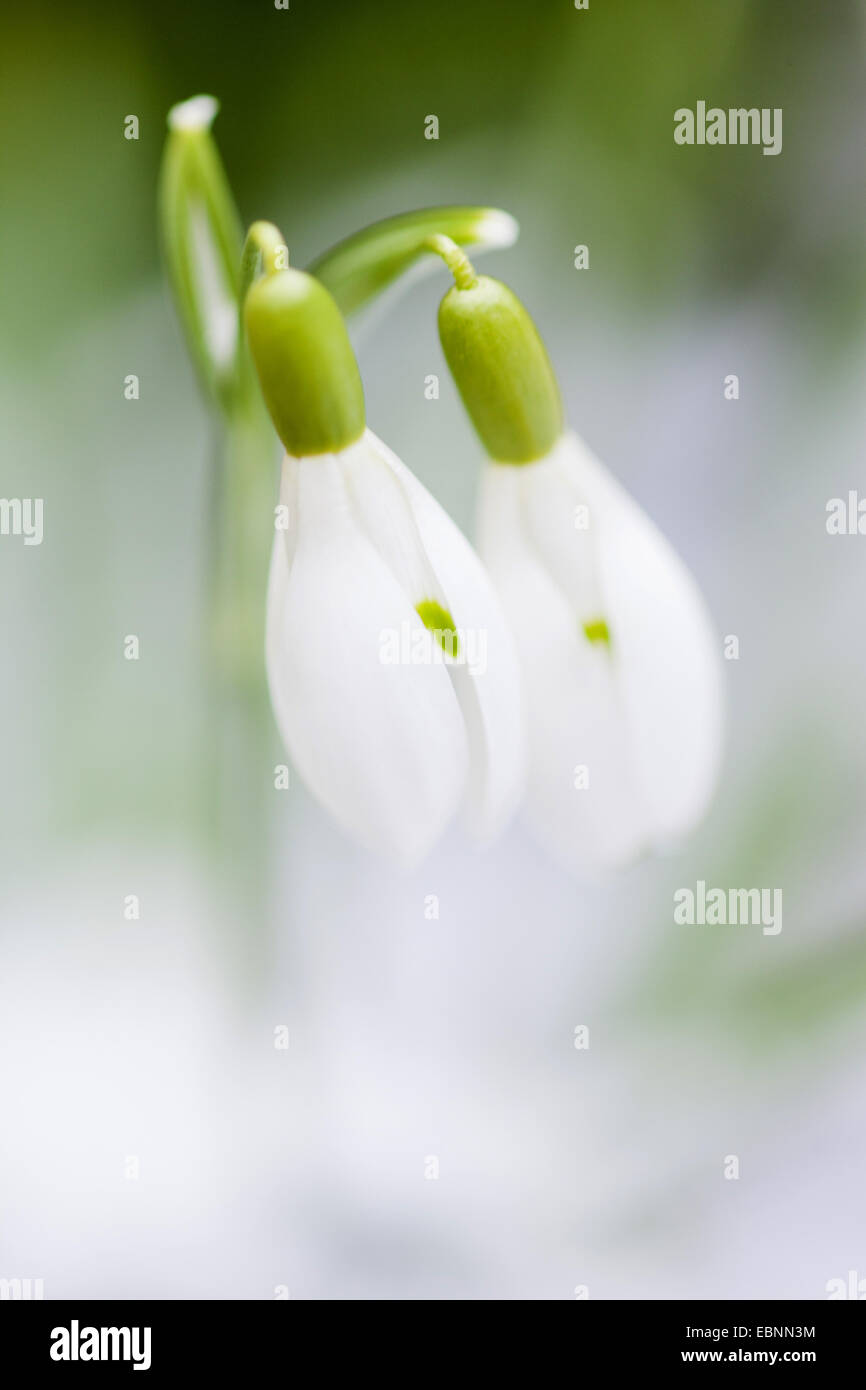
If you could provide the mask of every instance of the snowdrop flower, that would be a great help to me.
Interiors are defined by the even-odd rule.
[[[624,863],[648,848],[673,843],[700,820],[711,797],[719,765],[722,715],[720,664],[716,640],[703,600],[689,572],[659,530],[575,434],[563,429],[559,391],[545,348],[525,308],[504,284],[476,274],[458,247],[433,245],[448,260],[457,282],[440,304],[439,325],[444,352],[464,402],[488,454],[480,493],[479,550],[495,583],[519,647],[529,724],[528,816],[537,833],[556,855],[582,871]]]
[[[508,819],[522,791],[522,722],[516,653],[491,582],[467,540],[406,466],[367,428],[359,370],[337,304],[318,279],[292,269],[279,269],[272,253],[279,234],[267,224],[256,224],[254,231],[265,250],[265,272],[245,296],[244,325],[267,407],[285,448],[267,602],[266,662],[274,715],[294,764],[315,796],[351,836],[368,846],[414,862],[426,853],[462,805],[478,835],[492,838]],[[484,662],[465,659],[479,633],[483,635]]]

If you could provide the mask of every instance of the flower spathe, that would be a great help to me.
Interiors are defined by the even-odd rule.
[[[293,762],[312,792],[349,834],[371,848],[416,862],[429,850],[462,805],[478,836],[492,838],[513,812],[523,787],[523,735],[517,658],[500,606],[485,570],[464,536],[418,480],[368,428],[356,441],[335,453],[283,458],[280,499],[288,525],[274,534],[267,609],[267,672],[276,720]],[[412,660],[386,660],[386,642],[395,633],[410,633]],[[485,661],[474,666],[465,659],[465,633],[484,633]]]
[[[715,785],[721,749],[722,703],[718,645],[702,597],[685,565],[646,514],[574,434],[566,431],[544,458],[517,467],[490,461],[484,467],[479,512],[479,549],[497,588],[518,645],[525,683],[529,752],[527,815],[540,837],[563,860],[583,871],[625,863],[643,851],[673,843],[703,816]]]
[[[168,114],[168,135],[161,167],[159,204],[162,245],[184,331],[207,393],[222,410],[230,413],[231,402],[242,387],[237,379],[238,299],[239,263],[242,227],[211,130],[220,105],[212,96],[200,95],[175,105]]]

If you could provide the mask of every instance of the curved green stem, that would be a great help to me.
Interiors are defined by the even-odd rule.
[[[450,237],[440,234],[435,234],[426,239],[425,247],[442,258],[451,272],[458,288],[462,290],[475,288],[479,280],[474,268],[466,254]]]
[[[261,220],[252,224],[248,230],[242,251],[239,300],[241,311],[248,290],[260,273],[268,275],[289,267],[289,256],[288,247],[279,228],[271,222]]]
[[[344,315],[349,315],[365,306],[433,249],[428,243],[431,237],[445,237],[458,247],[468,246],[480,251],[511,246],[517,238],[519,229],[515,219],[505,211],[489,207],[452,205],[422,209],[382,220],[347,238],[314,260],[307,269],[328,288]]]

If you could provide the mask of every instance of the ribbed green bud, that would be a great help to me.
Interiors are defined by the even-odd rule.
[[[439,311],[439,332],[445,356],[469,415],[490,457],[501,463],[524,464],[547,455],[563,429],[562,407],[557,382],[543,343],[529,314],[508,286],[492,278],[460,272],[455,285],[443,298]]]
[[[359,438],[365,427],[364,397],[359,371],[342,316],[331,294],[314,277],[291,268],[270,273],[255,281],[246,295],[244,318],[251,354],[260,380],[263,396],[278,434],[288,452],[297,457],[340,451]]]

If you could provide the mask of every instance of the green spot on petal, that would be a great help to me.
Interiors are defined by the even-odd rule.
[[[583,624],[583,630],[588,640],[592,643],[600,643],[610,647],[611,645],[611,636],[607,623],[604,618],[596,618]]]
[[[459,652],[459,646],[456,626],[450,612],[435,600],[424,600],[416,606],[416,610],[424,625],[433,635],[446,655],[455,659]]]

